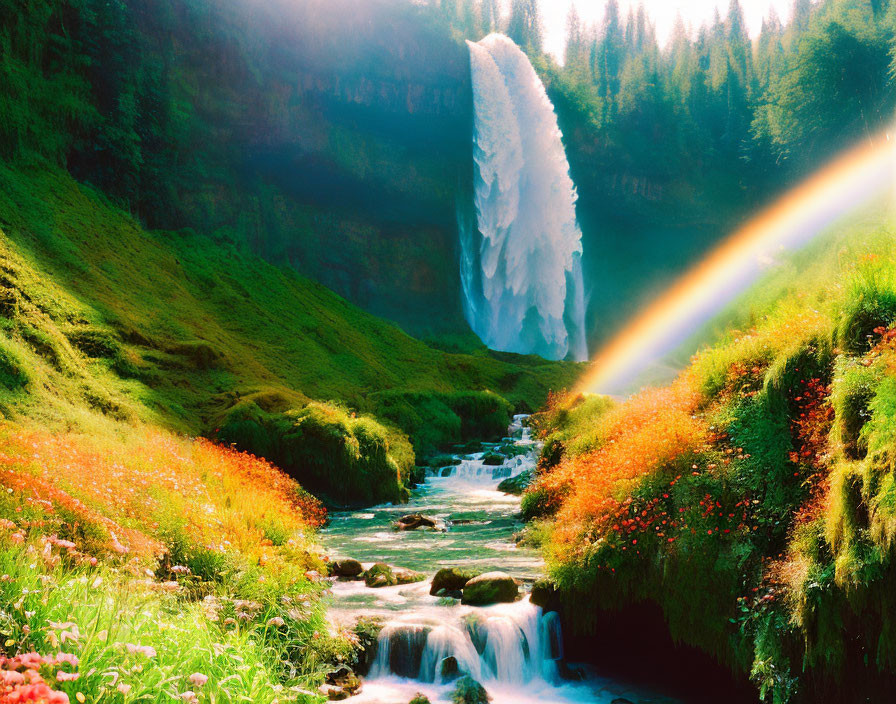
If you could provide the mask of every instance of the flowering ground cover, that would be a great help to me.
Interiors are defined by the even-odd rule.
[[[556,395],[536,421],[546,444],[538,477],[523,499],[528,517],[541,519],[553,581],[581,629],[587,632],[602,612],[647,602],[659,605],[673,638],[706,651],[737,672],[748,674],[767,701],[835,701],[846,690],[876,699],[896,672],[896,640],[892,625],[892,548],[896,527],[896,265],[889,230],[836,237],[818,264],[779,288],[779,296],[769,297],[776,273],[759,294],[742,302],[742,326],[697,354],[675,382],[666,387],[646,389],[624,401]]]

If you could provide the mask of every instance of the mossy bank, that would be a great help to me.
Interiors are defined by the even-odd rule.
[[[666,388],[649,388],[620,403],[599,397],[557,398],[536,420],[546,443],[538,477],[523,499],[527,516],[552,519],[546,550],[551,574],[570,625],[586,636],[599,624],[613,623],[613,612],[660,616],[673,641],[700,650],[737,676],[750,679],[759,697],[770,702],[883,701],[896,679],[896,637],[890,615],[893,611],[894,457],[896,450],[896,261],[892,220],[885,214],[848,224],[769,276],[725,315],[727,334],[698,353],[676,381]],[[649,618],[638,618],[644,629],[634,640],[646,662],[655,647],[672,647],[667,636],[657,637]],[[652,653],[668,661],[670,653]]]

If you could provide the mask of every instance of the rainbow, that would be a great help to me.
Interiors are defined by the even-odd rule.
[[[866,141],[842,155],[755,217],[720,245],[660,297],[639,314],[608,344],[596,355],[577,388],[577,392],[617,394],[629,387],[644,370],[683,343],[708,320],[757,279],[782,251],[795,249],[805,245],[837,220],[878,196],[896,183],[896,140],[887,132]]]

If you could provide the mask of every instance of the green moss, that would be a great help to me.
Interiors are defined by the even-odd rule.
[[[253,401],[239,403],[227,416],[218,431],[218,439],[264,456],[288,472],[310,491],[340,505],[360,505],[403,500],[407,494],[406,486],[414,469],[414,452],[402,435],[383,426],[368,416],[357,416],[335,405],[313,402],[300,409],[268,414]]]
[[[887,328],[896,320],[896,276],[889,263],[883,263],[878,260],[871,259],[865,261],[858,269],[850,280],[848,294],[844,296],[837,328],[837,343],[843,351],[852,354],[859,354],[869,351],[875,329],[882,327]]]
[[[516,495],[522,495],[534,479],[534,472],[530,470],[519,473],[517,476],[505,479],[499,483],[497,490],[506,493]]]
[[[860,359],[844,356],[837,358],[830,399],[835,413],[835,424],[833,430],[833,437],[838,444],[841,452],[849,459],[861,459],[867,453],[867,441],[863,434],[863,429],[871,414],[869,407],[880,379],[880,370],[864,365]]]
[[[364,574],[364,578],[365,582],[368,587],[374,587],[393,586],[399,583],[391,567],[384,563],[376,563],[369,568]]]
[[[490,697],[483,686],[469,676],[465,676],[459,679],[451,695],[451,700],[453,704],[488,704]]]
[[[14,392],[22,389],[27,386],[30,380],[25,368],[25,361],[9,340],[0,336],[0,385],[4,390]]]

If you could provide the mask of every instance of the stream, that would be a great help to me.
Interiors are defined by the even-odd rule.
[[[365,569],[377,561],[427,574],[427,579],[415,584],[370,588],[362,581],[334,581],[330,619],[341,626],[350,625],[363,617],[379,618],[383,623],[372,668],[358,694],[348,700],[359,704],[407,704],[419,691],[433,702],[450,702],[454,683],[441,681],[441,663],[446,656],[455,658],[460,670],[483,684],[495,704],[612,704],[617,698],[636,704],[675,704],[672,699],[593,674],[587,666],[564,663],[559,618],[528,602],[531,583],[543,574],[544,566],[539,550],[516,545],[512,536],[523,527],[519,520],[520,498],[496,490],[501,480],[535,468],[539,447],[531,438],[523,416],[515,416],[508,431],[509,439],[523,454],[507,458],[502,466],[486,466],[482,457],[493,445],[483,444],[483,452],[456,455],[460,465],[434,470],[424,484],[413,491],[409,504],[377,506],[366,510],[332,514],[330,526],[319,535],[332,559],[352,558],[361,562]],[[521,599],[515,602],[482,607],[462,605],[460,600],[429,595],[431,577],[441,568],[454,566],[510,573],[520,584]],[[442,530],[397,531],[392,526],[402,516],[418,513],[436,520]]]

